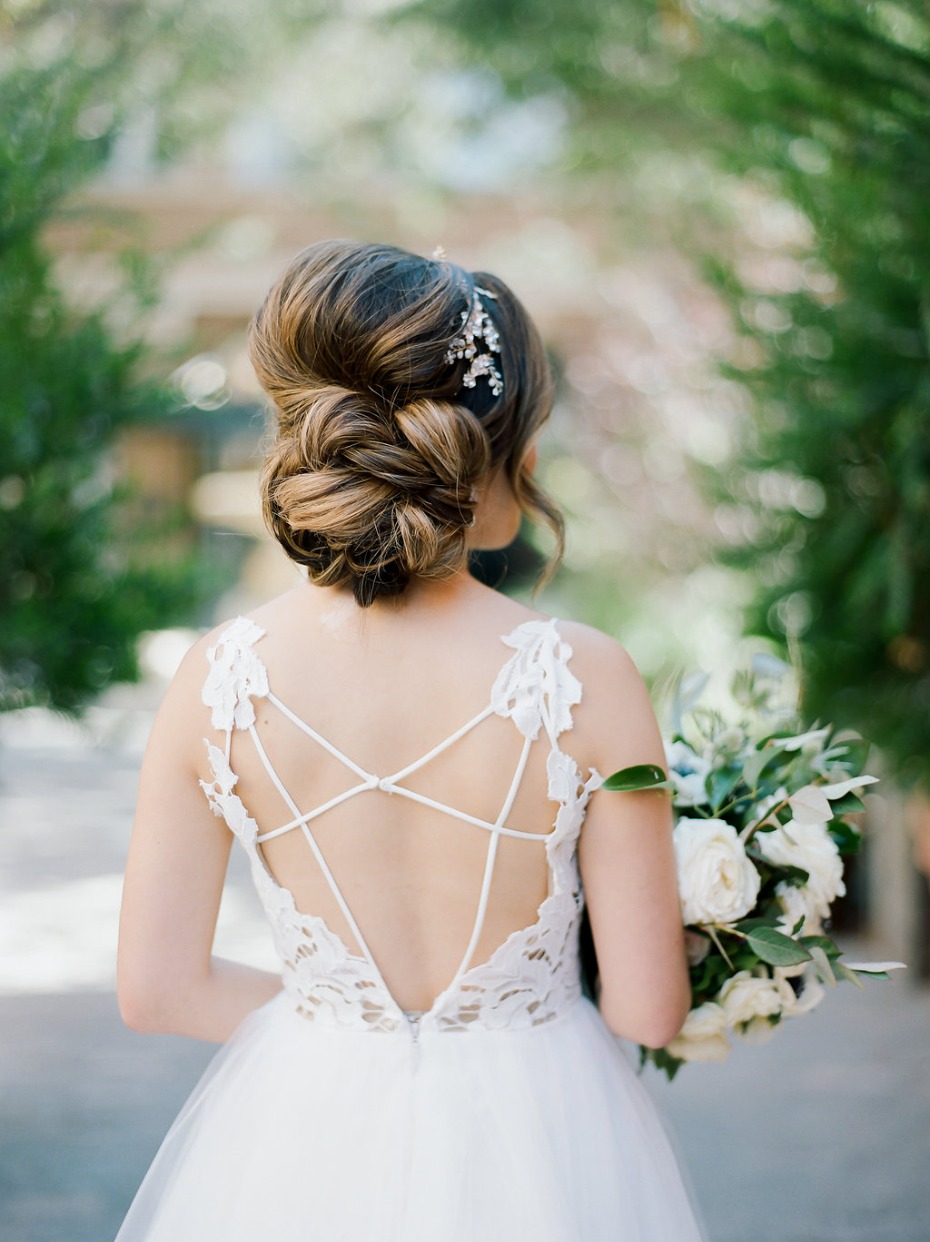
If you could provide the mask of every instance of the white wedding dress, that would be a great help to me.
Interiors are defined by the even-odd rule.
[[[270,920],[282,965],[283,992],[249,1016],[210,1065],[163,1142],[118,1236],[118,1242],[611,1242],[690,1242],[701,1237],[667,1138],[626,1056],[580,988],[577,938],[583,904],[575,851],[588,800],[601,778],[594,772],[586,782],[573,759],[558,747],[582,688],[567,665],[571,654],[554,621],[529,621],[502,640],[512,650],[481,713],[427,755],[386,778],[367,772],[292,713],[273,691],[256,647],[264,631],[242,617],[225,630],[213,651],[203,695],[216,727],[226,731],[227,751],[209,746],[213,778],[205,793],[248,854],[255,884]],[[331,805],[377,787],[421,802],[487,833],[487,860],[472,940],[455,976],[426,1013],[405,1013],[391,996],[310,828]],[[512,784],[496,823],[485,822],[405,788],[404,780],[493,713],[510,719],[525,741]],[[534,837],[547,854],[550,886],[533,925],[511,935],[483,963],[471,963],[486,910],[500,836]],[[252,699],[263,698],[358,778],[344,794],[324,806],[302,812],[283,785],[260,741]],[[272,878],[259,848],[263,839],[301,830],[363,952],[355,953],[318,917],[298,912],[292,895]],[[229,742],[236,729],[250,735],[264,766],[291,810],[292,821],[263,834],[237,795]],[[556,814],[549,834],[520,833],[505,823],[533,744],[548,746],[548,794]]]

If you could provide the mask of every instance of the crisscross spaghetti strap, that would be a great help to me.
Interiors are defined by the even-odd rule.
[[[530,833],[508,828],[504,822],[511,810],[524,774],[533,739],[526,737],[509,787],[497,818],[493,823],[471,815],[397,784],[399,780],[420,769],[493,714],[494,708],[490,704],[430,750],[389,777],[379,777],[366,771],[333,745],[269,691],[266,698],[298,727],[348,768],[363,778],[361,782],[308,812],[302,812],[277,772],[259,736],[254,721],[247,728],[264,769],[293,815],[293,819],[280,827],[257,836],[255,843],[259,844],[297,828],[303,832],[324,877],[364,956],[377,973],[377,964],[309,826],[311,821],[335,806],[360,793],[377,789],[403,796],[460,820],[486,829],[490,834],[475,919],[465,952],[453,979],[453,985],[469,967],[484,926],[499,839],[502,834],[538,840],[548,834]]]
[[[264,751],[259,747],[259,753],[271,779],[291,809],[295,810],[294,818],[282,825],[259,835],[256,839],[259,844],[306,825],[334,807],[363,792],[376,789],[405,797],[468,824],[513,837],[535,839],[547,834],[522,831],[505,826],[501,820],[491,822],[405,787],[397,783],[429,763],[495,712],[491,703],[430,750],[402,768],[385,777],[370,773],[346,755],[280,700],[272,691],[265,697],[300,729],[345,766],[362,778],[360,782],[309,811],[297,811]],[[507,800],[505,815],[509,813],[516,793],[514,788],[513,795]],[[526,762],[524,758],[518,770],[521,774]]]
[[[304,720],[295,713],[270,690],[265,698],[276,707],[303,732],[314,740],[324,749],[345,766],[352,770],[366,781],[372,776],[330,742]]]
[[[373,777],[371,783],[356,785],[308,813],[296,815],[293,819],[273,830],[257,835],[255,839],[258,844],[282,835],[311,822],[333,807],[366,790],[378,788],[422,804],[445,814],[449,817],[496,834],[517,839],[544,840],[551,834],[516,829],[477,817],[412,790],[390,784],[386,778],[380,779]]]
[[[208,653],[210,667],[202,698],[211,711],[212,725],[226,734],[225,752],[206,739],[212,779],[201,783],[215,813],[222,815],[252,856],[255,880],[281,933],[287,961],[294,966],[290,981],[305,1017],[342,1024],[353,1013],[368,1030],[394,1030],[407,1019],[387,986],[310,825],[334,807],[366,792],[384,791],[418,803],[454,820],[487,832],[487,847],[471,931],[455,975],[418,1022],[437,1029],[463,1030],[496,1006],[521,1012],[532,1026],[547,1021],[577,997],[578,986],[565,919],[575,926],[582,906],[573,846],[589,795],[602,779],[593,771],[585,782],[574,759],[559,748],[559,736],[572,726],[572,707],[581,700],[582,687],[567,665],[572,652],[553,619],[533,619],[522,623],[500,640],[513,650],[490,689],[488,705],[424,754],[387,776],[373,774],[339,749],[272,692],[266,668],[254,647],[265,633],[252,619],[240,618],[225,629]],[[494,714],[510,721],[522,736],[522,747],[495,819],[481,818],[410,788],[404,781]],[[548,866],[548,891],[533,924],[509,934],[483,966],[472,964],[486,921],[501,837],[542,841]],[[303,811],[284,783],[261,739],[253,699],[263,699],[354,776],[348,788],[315,807]],[[360,951],[354,954],[320,916],[298,913],[292,893],[278,885],[259,851],[262,843],[297,829],[303,835]],[[262,834],[234,789],[239,778],[230,765],[230,744],[234,731],[250,736],[260,763],[289,811],[289,821]],[[559,807],[549,832],[526,832],[507,824],[526,772],[530,752],[536,739],[549,750],[546,762],[548,799]],[[294,936],[301,946],[325,941],[326,953],[294,949]],[[539,961],[545,961],[546,981],[539,978]],[[338,979],[325,963],[339,962]],[[514,992],[514,970],[521,981]]]

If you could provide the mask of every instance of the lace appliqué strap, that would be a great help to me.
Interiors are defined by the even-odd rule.
[[[202,691],[202,701],[211,711],[211,718],[214,728],[228,732],[234,729],[248,729],[255,723],[255,711],[251,700],[253,696],[264,697],[269,693],[267,673],[264,665],[253,649],[253,644],[264,635],[265,631],[249,618],[239,617],[222,632],[216,645],[208,650],[209,672]]]
[[[492,706],[498,715],[511,718],[525,738],[536,739],[541,725],[545,724],[553,743],[562,732],[572,727],[571,709],[581,701],[582,686],[567,665],[573,650],[560,636],[555,619],[524,622],[501,641],[517,652],[502,669],[495,682],[491,694]]]
[[[211,809],[216,816],[223,819],[234,834],[248,848],[254,846],[258,826],[250,816],[235,790],[239,777],[232,770],[224,752],[204,738],[213,781],[200,780],[199,784],[206,796]]]

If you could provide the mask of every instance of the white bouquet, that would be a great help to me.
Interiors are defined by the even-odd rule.
[[[782,1020],[810,1012],[839,979],[857,982],[862,973],[883,977],[900,962],[848,963],[825,929],[833,901],[844,893],[843,858],[857,851],[862,837],[853,817],[865,808],[858,794],[877,779],[863,772],[869,743],[829,726],[804,729],[794,706],[785,706],[788,667],[768,657],[757,657],[752,670],[733,677],[730,706],[722,712],[701,705],[708,678],[702,675],[685,680],[676,701],[673,735],[666,745],[669,774],[649,764],[625,769],[606,779],[604,789],[622,791],[664,787],[671,789],[676,819],[674,841],[692,987],[692,1007],[681,1031],[663,1050],[642,1049],[642,1061],[652,1061],[671,1078],[685,1061],[722,1060],[728,1055],[731,1034],[750,1039],[767,1038]]]

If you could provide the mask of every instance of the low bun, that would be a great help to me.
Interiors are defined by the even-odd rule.
[[[411,449],[425,465],[426,469],[447,484],[455,484],[465,476],[472,481],[482,477],[490,465],[488,437],[473,413],[463,406],[421,398],[399,409],[395,413],[397,428]]]
[[[262,472],[261,488],[266,523],[290,557],[307,568],[312,580],[326,586],[350,586],[361,606],[403,590],[412,578],[445,578],[466,565],[468,527],[473,525],[478,483],[501,467],[517,480],[528,444],[549,409],[548,373],[535,330],[506,285],[494,284],[495,314],[515,324],[512,334],[526,357],[503,358],[504,395],[462,387],[462,366],[450,362],[450,349],[469,299],[465,272],[391,247],[327,241],[300,254],[268,294],[251,327],[250,353],[258,378],[276,407],[275,437]]]
[[[475,485],[489,466],[489,441],[475,416],[465,408],[424,398],[393,411],[378,410],[376,401],[329,385],[303,406],[270,452],[262,474],[263,507],[269,527],[294,560],[307,566],[312,578],[322,585],[351,585],[359,604],[369,604],[379,595],[401,592],[412,577],[441,578],[456,572],[466,563],[466,531],[474,519]]]

